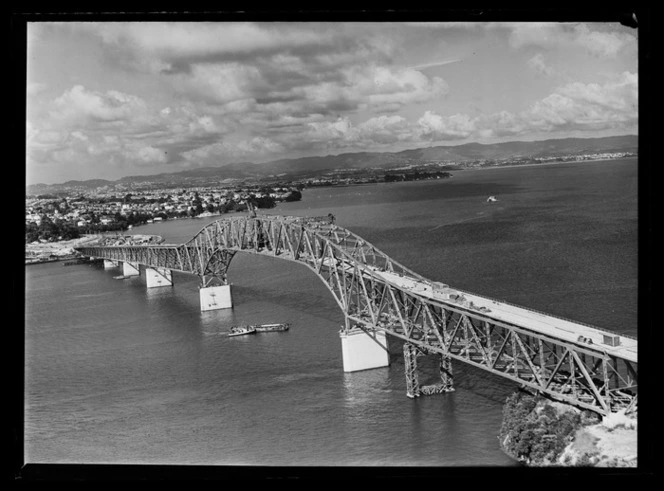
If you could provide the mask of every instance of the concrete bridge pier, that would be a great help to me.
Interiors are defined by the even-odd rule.
[[[380,368],[389,366],[389,354],[386,333],[380,330],[366,331],[357,327],[351,327],[347,319],[345,328],[341,330],[340,335],[342,346],[343,366],[344,372],[352,372],[376,368]]]
[[[231,308],[233,307],[231,291],[231,285],[221,285],[219,286],[213,286],[201,287],[199,291],[200,299],[201,311],[205,311]]]
[[[451,359],[448,355],[440,354],[440,361],[439,370],[441,382],[436,384],[425,386],[420,386],[417,368],[417,356],[429,354],[420,347],[406,341],[403,346],[405,371],[407,391],[407,396],[411,398],[419,397],[421,395],[429,395],[454,391],[453,382],[453,375]]]
[[[118,261],[108,260],[109,259],[104,259],[103,262],[104,269],[110,269],[118,267],[119,265]]]
[[[164,268],[151,268],[147,267],[145,271],[146,282],[147,288],[151,288],[167,286],[173,286],[172,271]]]
[[[123,262],[122,267],[123,265],[123,275],[126,276],[138,276],[140,275],[140,271],[138,263]]]

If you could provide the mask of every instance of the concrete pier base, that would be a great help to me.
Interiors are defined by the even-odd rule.
[[[110,269],[118,267],[119,265],[117,261],[115,261],[104,259],[103,262],[104,269]]]
[[[205,311],[212,310],[232,308],[233,304],[232,305],[231,285],[222,285],[220,286],[216,286],[200,288],[200,299],[201,311]]]
[[[172,271],[168,269],[160,268],[145,268],[145,275],[147,288],[152,288],[166,286],[173,286]]]
[[[342,330],[340,336],[342,344],[343,366],[344,372],[352,372],[389,366],[389,355],[386,334],[382,331],[366,332],[358,328],[354,328],[347,330]]]
[[[126,276],[139,276],[140,272],[138,264],[134,264],[127,262],[123,262],[123,275]]]

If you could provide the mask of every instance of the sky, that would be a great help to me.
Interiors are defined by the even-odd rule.
[[[26,91],[27,183],[59,183],[74,179],[116,179],[130,175],[146,175],[241,162],[263,163],[279,159],[364,151],[387,152],[428,146],[638,134],[638,30],[615,23],[554,23],[264,22],[29,22],[28,26]]]

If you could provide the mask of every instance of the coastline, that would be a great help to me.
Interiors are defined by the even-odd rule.
[[[584,411],[567,404],[524,394],[515,393],[508,398],[503,409],[503,420],[499,436],[500,446],[503,452],[510,457],[529,467],[637,467],[637,413],[627,415],[623,410],[604,417],[589,411]]]
[[[632,160],[630,159],[638,160],[638,156],[627,157],[608,159],[590,159],[577,161],[575,160],[565,161],[547,162],[532,164],[524,164],[502,165],[467,168],[457,169],[460,171],[476,171],[492,169],[514,168],[525,167],[534,167],[554,165],[565,164],[579,164],[597,162],[609,162],[623,160]]]
[[[26,244],[25,249],[26,256],[25,265],[72,260],[80,257],[73,248],[84,243],[101,239],[105,237],[136,236],[141,236],[141,234],[127,234],[130,230],[132,231],[152,223],[140,223],[121,233],[117,232],[113,233],[89,235],[67,241],[44,243],[34,243]],[[591,159],[578,161],[574,160],[525,164],[485,166],[468,168],[459,168],[454,171],[469,172],[492,169],[498,169],[547,166],[565,164],[578,164],[598,162],[609,162],[617,160],[638,160],[638,156],[631,156],[618,159]],[[193,217],[174,217],[167,220],[190,220],[224,216],[229,213],[214,213],[207,212]],[[389,182],[379,182],[377,183],[356,183],[332,184],[325,186],[315,186],[318,187],[343,187],[366,186],[378,184],[393,184]],[[419,182],[420,180],[407,181],[410,182]]]
[[[160,236],[137,234],[133,235],[117,234],[96,234],[94,235],[86,235],[78,238],[65,241],[30,243],[25,245],[25,266],[45,263],[75,260],[82,257],[74,248],[84,244],[88,244],[110,239],[115,243],[110,245],[119,245],[123,243],[138,241],[138,243],[159,243],[164,240]]]

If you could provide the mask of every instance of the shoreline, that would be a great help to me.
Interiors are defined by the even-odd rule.
[[[624,410],[603,416],[560,402],[516,392],[508,398],[503,407],[503,419],[498,437],[501,450],[507,455],[527,467],[637,467],[638,459],[637,436],[637,413],[626,415]],[[543,434],[548,438],[544,441]]]
[[[551,162],[547,162],[532,164],[519,164],[509,165],[487,166],[473,168],[457,169],[460,171],[477,171],[481,170],[510,168],[527,167],[535,167],[548,165],[571,164],[578,164],[598,162],[610,162],[622,160],[632,160],[630,159],[638,160],[638,156],[629,156],[631,157],[626,157],[611,159],[587,159],[579,161],[572,160],[568,161]]]
[[[25,266],[38,264],[76,260],[84,257],[74,250],[73,248],[82,245],[101,241],[105,239],[125,240],[136,237],[143,241],[152,241],[156,239],[157,243],[163,242],[163,237],[156,235],[134,234],[112,234],[101,234],[87,235],[74,239],[63,241],[40,243],[30,243],[25,245]]]
[[[63,261],[76,259],[80,256],[73,250],[68,254],[62,254],[63,249],[72,249],[75,244],[101,239],[105,237],[113,237],[141,235],[127,233],[142,227],[160,222],[144,223],[135,225],[130,229],[120,232],[111,232],[96,234],[92,236],[81,236],[80,238],[64,241],[25,245],[26,255],[30,250],[31,246],[35,251],[35,259],[29,260],[26,256],[25,265],[29,265]],[[616,159],[592,159],[577,161],[566,161],[508,165],[488,166],[469,168],[460,168],[453,171],[468,172],[498,169],[547,166],[565,164],[578,164],[598,162],[610,162],[620,160],[638,160],[638,155]],[[346,183],[337,185],[333,184],[322,186],[312,186],[310,189],[364,186],[380,184],[388,184],[427,181],[432,179],[421,179],[409,181],[367,183]],[[221,217],[230,213],[211,213],[207,212],[200,215],[189,217],[173,217],[163,221],[202,219],[217,217]],[[49,257],[38,257],[50,251]],[[448,177],[453,179],[453,174]]]

